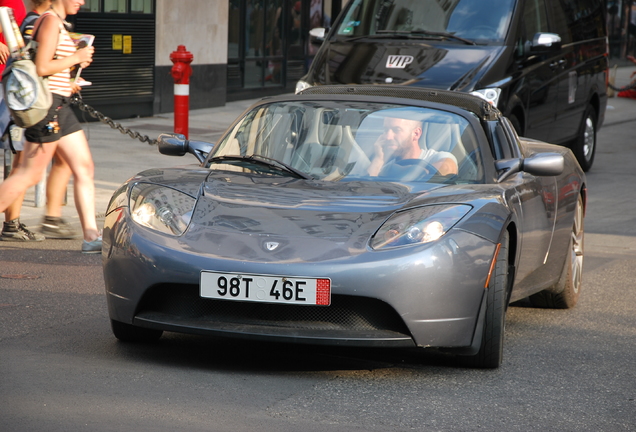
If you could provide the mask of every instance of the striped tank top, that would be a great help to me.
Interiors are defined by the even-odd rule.
[[[65,97],[69,97],[72,94],[70,82],[70,68],[49,76],[48,84],[51,92]],[[76,51],[76,46],[61,22],[59,23],[60,31],[57,48],[56,47],[55,58],[63,58],[73,55]],[[60,18],[56,16],[53,11],[47,11],[42,14],[42,18],[46,15],[52,15],[57,21]]]

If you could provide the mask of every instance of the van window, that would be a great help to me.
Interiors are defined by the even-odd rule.
[[[536,33],[543,32],[549,32],[549,28],[544,0],[526,0],[524,8],[524,22],[526,33],[526,41],[532,41]]]
[[[550,3],[555,27],[553,31],[557,33],[561,36],[563,43],[577,42],[604,37],[605,33],[604,20],[604,8],[602,0],[579,0],[575,1],[567,0],[557,0]]]
[[[411,32],[424,36],[423,32],[450,33],[456,36],[473,40],[496,41],[503,41],[507,34],[516,0],[489,0],[430,1],[414,0],[351,0],[345,15],[337,31],[339,36],[371,36],[391,32]]]

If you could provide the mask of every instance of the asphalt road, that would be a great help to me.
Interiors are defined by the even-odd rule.
[[[503,366],[497,370],[475,370],[460,368],[450,357],[399,351],[336,349],[248,343],[167,333],[156,345],[133,345],[118,343],[110,332],[103,289],[100,257],[79,254],[79,241],[46,241],[36,245],[0,244],[0,431],[273,431],[636,431],[636,215],[634,123],[619,123],[605,127],[600,133],[597,159],[588,179],[590,196],[586,222],[584,289],[578,306],[570,311],[535,309],[522,302],[508,309]]]

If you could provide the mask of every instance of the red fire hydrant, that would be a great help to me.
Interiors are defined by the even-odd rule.
[[[190,64],[193,60],[193,54],[187,51],[185,45],[179,45],[176,50],[170,54],[170,59],[173,63],[171,74],[174,80],[174,132],[188,136],[189,126],[189,83],[192,70]]]

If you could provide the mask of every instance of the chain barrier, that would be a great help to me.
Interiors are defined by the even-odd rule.
[[[123,134],[128,134],[132,139],[137,139],[150,145],[157,145],[157,139],[152,139],[135,131],[125,127],[111,119],[84,102],[79,95],[76,94],[71,97],[71,103],[77,105],[80,110],[85,112],[102,122],[110,126],[111,128],[119,130]]]
[[[629,90],[636,89],[636,80],[630,84],[626,86],[622,87],[615,87],[612,83],[608,83],[608,86],[613,90],[617,92],[620,92]]]

